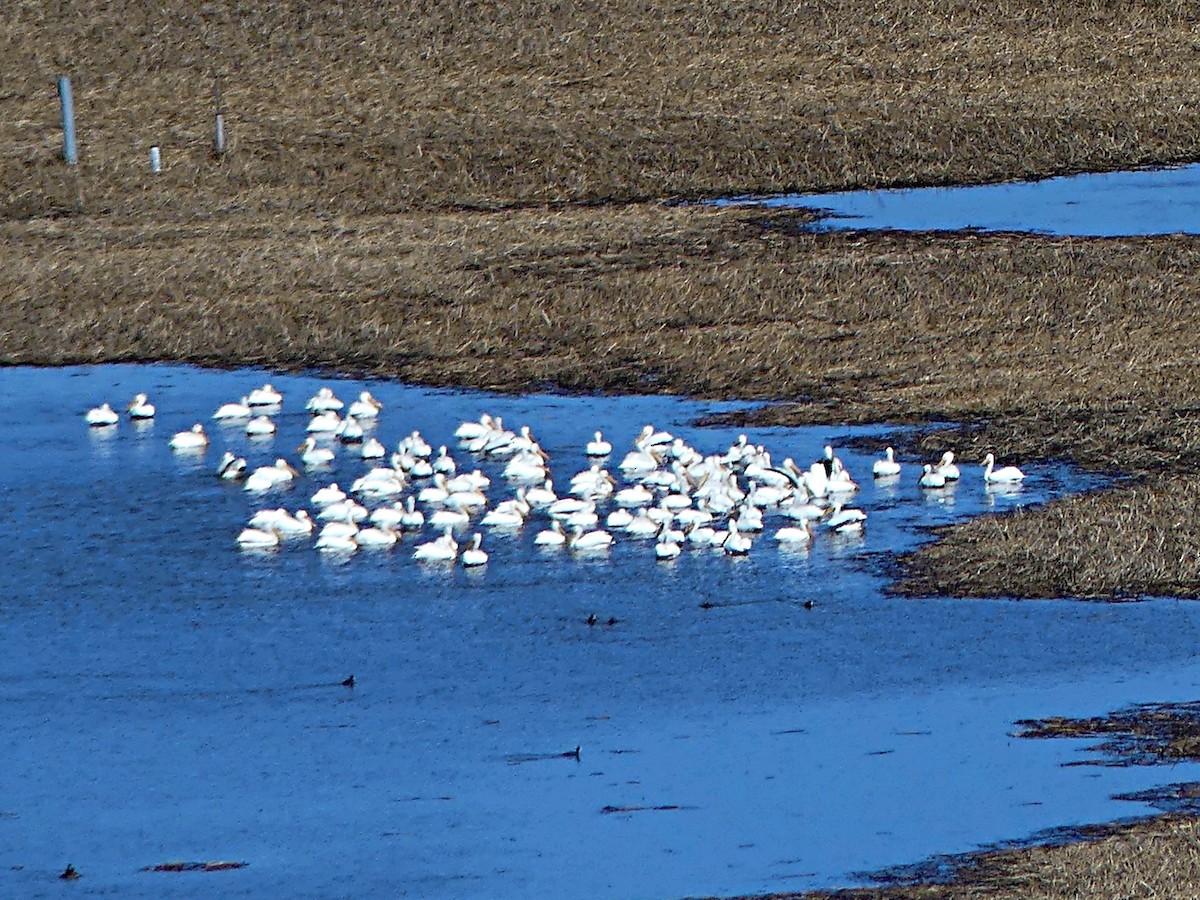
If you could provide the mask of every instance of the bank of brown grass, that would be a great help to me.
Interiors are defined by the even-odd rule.
[[[1190,76],[1198,44],[1192,8],[1183,3],[1128,0],[1070,0],[1062,3],[878,0],[764,0],[562,3],[555,0],[325,4],[299,0],[195,3],[188,0],[12,0],[0,24],[0,63],[8,127],[0,131],[0,216],[19,217],[83,209],[91,214],[191,216],[195,211],[381,212],[415,207],[638,199],[890,184],[977,181],[1190,159],[1200,153],[1200,83]],[[82,153],[78,180],[54,160],[59,145],[54,77],[74,74]],[[222,77],[231,152],[222,162],[210,157],[214,77]],[[161,145],[167,171],[153,179],[147,172],[146,149]]]

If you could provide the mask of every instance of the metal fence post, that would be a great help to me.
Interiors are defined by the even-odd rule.
[[[69,77],[61,74],[58,78],[58,88],[61,106],[63,134],[63,158],[68,165],[76,165],[78,161],[78,154],[74,116],[73,96]]]

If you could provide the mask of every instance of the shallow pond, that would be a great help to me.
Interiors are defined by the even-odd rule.
[[[821,532],[807,552],[782,553],[765,532],[746,559],[693,550],[664,565],[645,542],[619,541],[605,557],[578,558],[533,547],[534,522],[514,536],[486,535],[489,565],[474,571],[415,563],[411,536],[392,551],[331,560],[301,541],[268,555],[240,553],[233,539],[255,508],[299,505],[332,478],[345,485],[368,467],[348,454],[285,493],[259,499],[213,475],[226,446],[258,465],[291,453],[305,433],[304,401],[325,383],[349,400],[364,383],[275,375],[286,396],[276,438],[254,444],[239,430],[210,427],[214,443],[202,457],[172,454],[168,437],[266,380],[263,372],[214,372],[167,365],[2,371],[0,488],[11,524],[0,604],[0,692],[5,726],[0,735],[0,894],[57,897],[57,873],[70,861],[84,876],[71,890],[128,897],[235,896],[675,897],[859,884],[867,871],[1026,836],[1041,829],[1139,814],[1149,808],[1109,798],[1159,783],[1155,770],[1064,767],[1083,743],[1010,738],[1016,718],[1101,713],[1131,701],[1193,699],[1200,604],[1166,601],[1122,603],[906,600],[883,595],[889,561],[934,525],[1094,486],[1061,466],[1034,466],[1020,492],[989,494],[973,460],[953,491],[921,492],[913,464],[895,485],[871,484],[870,458],[844,445],[869,429],[756,429],[750,440],[807,464],[831,441],[863,487],[853,502],[870,515],[860,539]],[[510,397],[369,383],[385,407],[376,432],[389,448],[416,427],[436,445],[485,410],[529,426],[550,452],[559,485],[587,465],[581,448],[597,427],[614,441],[613,467],[645,422],[669,429],[709,454],[730,446],[737,430],[694,427],[696,416],[733,407],[666,398]],[[81,415],[100,400],[123,404],[144,389],[160,409],[153,424],[89,431]],[[171,860],[244,860],[246,869],[214,873],[138,871]],[[510,493],[496,477],[492,497]]]
[[[761,199],[765,205],[810,207],[826,214],[817,227],[832,229],[858,229],[1019,231],[1068,236],[1128,236],[1200,232],[1200,166],[1190,166],[1056,177],[1036,181],[955,187],[941,187],[792,195]]]

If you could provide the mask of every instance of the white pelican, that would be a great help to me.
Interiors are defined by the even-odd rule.
[[[602,530],[585,531],[582,527],[576,527],[568,542],[571,549],[582,551],[605,549],[611,545],[613,541],[611,534]]]
[[[679,543],[674,539],[675,535],[666,529],[664,529],[655,546],[655,554],[657,559],[666,561],[673,559],[679,556],[682,549]]]
[[[240,457],[236,457],[232,452],[226,451],[223,456],[217,470],[218,477],[224,480],[235,480],[244,476],[247,466],[246,460]]]
[[[1018,468],[1014,466],[1006,466],[996,469],[994,454],[989,452],[985,457],[984,462],[985,467],[984,478],[986,483],[1010,483],[1018,482],[1025,478],[1025,474]]]
[[[876,477],[889,477],[899,475],[901,470],[901,465],[894,458],[894,449],[890,446],[885,449],[885,458],[876,460],[873,465],[873,475]]]
[[[380,441],[373,437],[364,441],[360,449],[360,456],[364,459],[382,459],[386,454],[386,449]]]
[[[438,456],[431,462],[431,467],[434,472],[443,474],[449,476],[455,475],[457,467],[455,461],[448,451],[446,445],[439,446]]]
[[[404,513],[404,506],[397,501],[395,504],[378,507],[370,512],[369,521],[379,527],[385,527],[394,529],[402,527],[401,523]]]
[[[359,419],[366,418],[377,418],[383,407],[382,403],[372,396],[369,391],[364,390],[360,394],[358,399],[352,403],[348,411],[349,415]]]
[[[858,487],[842,464],[840,459],[834,457],[832,472],[828,475],[827,488],[828,493],[848,493],[857,491]]]
[[[618,506],[629,507],[638,507],[647,505],[653,501],[654,497],[653,493],[643,485],[635,485],[631,487],[621,489],[614,494],[613,499]]]
[[[435,561],[453,561],[458,555],[458,545],[450,529],[446,529],[442,536],[434,540],[419,545],[414,549],[413,557],[418,560]]]
[[[308,433],[334,434],[341,427],[342,422],[341,418],[336,411],[330,410],[313,416],[306,427]]]
[[[625,532],[636,538],[647,538],[656,536],[659,532],[661,526],[650,517],[647,510],[643,508],[638,510],[631,520],[625,527]]]
[[[355,553],[359,548],[356,538],[357,529],[353,532],[348,532],[342,527],[335,527],[341,523],[331,523],[322,529],[316,540],[315,545],[318,550],[327,553],[345,554],[347,555]]]
[[[919,480],[919,486],[923,488],[930,488],[934,489],[946,487],[946,478],[930,464],[925,464],[923,468],[923,473]]]
[[[737,508],[736,521],[739,532],[753,532],[763,530],[764,526],[762,509],[751,505],[743,505]]]
[[[570,528],[590,528],[598,524],[599,519],[598,514],[594,503],[589,502],[583,507],[568,515],[564,521],[566,526]]]
[[[867,514],[860,509],[844,509],[839,502],[833,506],[825,525],[829,530],[841,532],[861,531]]]
[[[293,516],[285,514],[276,520],[273,527],[282,537],[297,537],[312,534],[315,529],[315,523],[306,510],[300,509]]]
[[[428,459],[432,454],[432,448],[427,441],[423,438],[418,430],[414,430],[411,434],[401,440],[398,445],[398,451],[403,452],[406,450],[414,456]]]
[[[334,433],[337,438],[344,443],[358,443],[363,441],[365,434],[363,427],[353,415],[348,415],[340,424]]]
[[[273,406],[280,405],[283,399],[282,394],[278,391],[269,382],[260,387],[250,392],[246,397],[246,402],[251,406]]]
[[[177,433],[171,439],[169,445],[173,450],[201,450],[208,446],[209,440],[200,423],[195,423],[190,430]]]
[[[249,420],[245,427],[246,434],[250,436],[264,436],[273,435],[276,431],[276,425],[270,417],[265,415],[260,415]]]
[[[156,410],[153,404],[149,403],[147,393],[138,393],[127,407],[127,411],[131,419],[149,419],[155,416]]]
[[[586,455],[590,457],[604,457],[610,455],[612,451],[612,446],[610,442],[604,439],[600,431],[596,431],[592,441],[588,442],[585,449]]]
[[[724,539],[725,532],[719,532],[706,525],[698,523],[690,524],[685,533],[685,542],[695,547],[709,547],[720,544]]]
[[[618,508],[607,515],[605,522],[606,528],[615,529],[624,529],[633,521],[634,517],[633,513],[627,508]]]
[[[790,543],[788,544],[807,542],[811,540],[812,534],[809,520],[802,520],[802,524],[798,527],[791,526],[778,529],[775,535],[775,539],[781,543]]]
[[[218,408],[212,416],[213,420],[234,419],[244,419],[248,418],[253,414],[245,396],[240,401],[224,404]]]
[[[389,467],[380,466],[372,469],[367,473],[354,481],[351,486],[351,493],[360,494],[370,499],[379,499],[398,496],[406,489],[406,482],[402,474]]]
[[[321,488],[309,499],[314,505],[324,507],[345,500],[347,495],[340,488],[336,482]]]
[[[656,431],[652,425],[646,425],[634,440],[634,446],[639,449],[647,449],[669,445],[673,442],[674,438],[670,433],[663,431]]]
[[[728,525],[728,531],[725,535],[721,545],[725,553],[731,555],[747,555],[752,547],[752,540],[749,536],[739,532],[736,520],[731,520]]]
[[[410,496],[405,500],[405,510],[401,517],[400,523],[403,528],[413,530],[419,529],[423,526],[425,519],[423,512],[415,508],[415,499]]]
[[[394,546],[398,540],[398,535],[389,527],[382,524],[360,530],[354,538],[361,548],[385,549]]]
[[[940,474],[948,481],[956,480],[960,478],[960,471],[954,460],[954,453],[951,451],[946,451],[933,469]]]
[[[356,523],[346,520],[335,520],[327,523],[323,525],[319,537],[324,538],[354,538],[357,534],[359,529]]]
[[[480,521],[481,525],[503,529],[520,529],[524,524],[525,520],[524,515],[514,501],[506,501],[506,502],[487,512]]]
[[[469,514],[460,507],[446,506],[433,511],[428,518],[429,525],[436,528],[453,528],[465,526],[469,521]]]
[[[336,397],[332,389],[328,387],[321,387],[318,391],[306,404],[306,409],[315,413],[319,413],[331,410],[339,410],[343,408],[344,404],[341,400]]]
[[[543,456],[536,452],[526,450],[518,453],[511,458],[506,465],[503,473],[506,478],[516,481],[543,482],[548,476]]]
[[[543,508],[549,506],[558,500],[558,498],[553,487],[553,483],[551,479],[546,479],[542,486],[530,487],[526,493],[526,499],[532,508]]]
[[[273,464],[259,467],[252,472],[246,480],[244,490],[252,492],[261,492],[290,483],[300,474],[285,460],[280,458]]]
[[[280,543],[280,536],[276,531],[262,528],[247,527],[241,531],[237,537],[238,546],[249,549],[263,549],[277,547]]]
[[[464,442],[471,441],[489,433],[493,428],[494,420],[489,414],[483,413],[478,421],[469,421],[461,423],[453,434],[455,438]]]
[[[101,406],[89,409],[84,418],[86,422],[89,426],[98,427],[107,426],[115,424],[119,421],[119,416],[106,401]]]
[[[325,506],[316,516],[323,522],[339,521],[357,523],[368,518],[369,512],[365,507],[350,498]]]
[[[304,442],[296,448],[302,462],[307,466],[313,467],[330,465],[334,460],[336,455],[332,449],[317,446],[316,439],[310,436],[306,438]]]
[[[469,567],[474,567],[486,564],[488,560],[488,554],[481,549],[482,534],[475,533],[468,548],[463,551],[461,555],[461,560],[464,566]]]
[[[555,520],[551,522],[551,527],[539,532],[535,537],[534,541],[535,545],[544,546],[563,546],[567,541],[567,537],[559,521]]]
[[[627,477],[652,472],[658,468],[659,460],[649,449],[640,447],[627,453],[618,467]]]

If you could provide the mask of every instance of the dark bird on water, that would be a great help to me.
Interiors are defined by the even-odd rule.
[[[560,754],[564,758],[573,758],[578,761],[581,757],[581,749],[578,744],[572,751],[567,751]]]
[[[595,614],[591,612],[585,621],[588,626],[594,626],[598,620]]]
[[[75,880],[80,877],[78,872],[72,864],[67,864],[66,868],[62,872],[59,877],[62,880]]]
[[[804,602],[803,607],[804,609],[809,610],[813,609],[815,606],[815,602],[810,599]]]
[[[340,683],[343,687],[354,688],[356,683],[355,681],[355,677],[352,673],[351,675]]]

